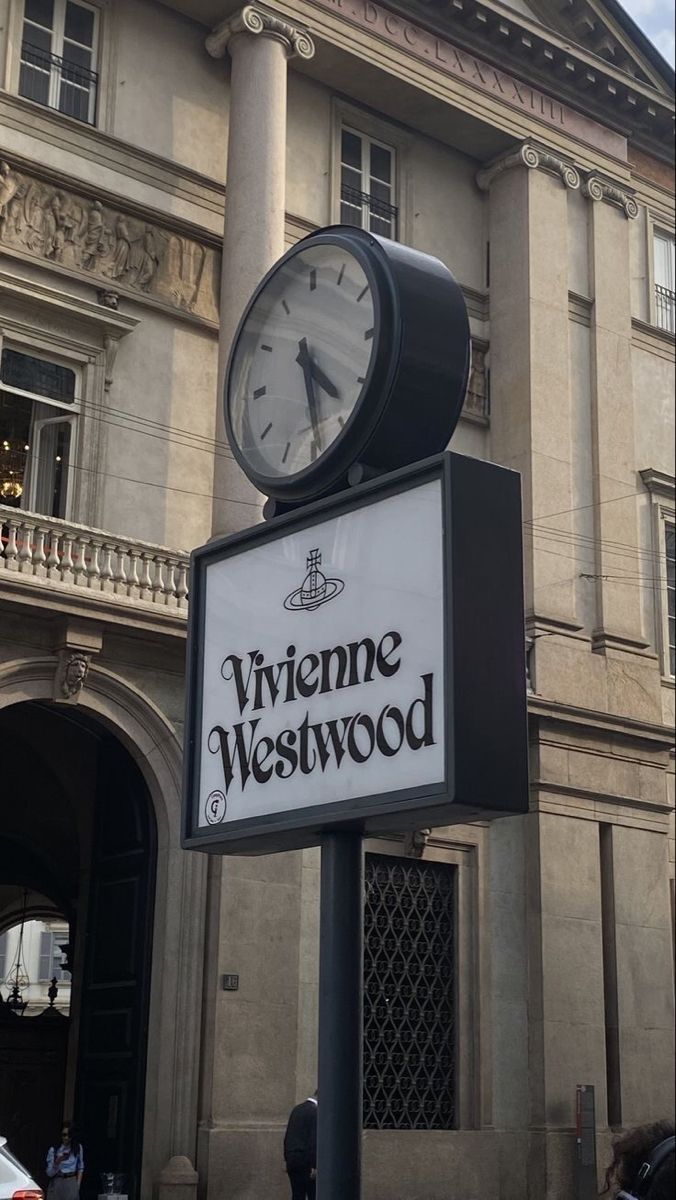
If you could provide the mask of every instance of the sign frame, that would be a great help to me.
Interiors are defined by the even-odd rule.
[[[318,845],[324,832],[343,829],[366,834],[401,828],[418,828],[433,820],[433,813],[453,800],[453,719],[451,690],[446,686],[443,695],[443,722],[445,738],[443,780],[438,784],[377,793],[361,797],[199,828],[193,818],[198,801],[199,769],[197,745],[202,717],[202,639],[205,621],[206,571],[210,563],[223,561],[247,548],[268,543],[438,479],[441,484],[443,578],[443,643],[444,677],[447,682],[452,678],[451,602],[450,493],[450,455],[440,455],[306,505],[297,510],[194,550],[191,556],[189,593],[190,597],[187,667],[186,726],[182,847],[224,853],[262,853]]]
[[[525,651],[521,566],[520,479],[516,473],[489,463],[446,452],[303,506],[296,510],[196,549],[191,554],[182,826],[182,848],[222,854],[264,854],[318,845],[326,833],[342,831],[374,836],[527,811],[527,769],[517,773],[511,788],[503,783],[521,754],[526,758]],[[443,777],[435,783],[205,826],[197,825],[207,569],[213,563],[276,540],[434,481],[441,483],[441,527],[444,690],[442,700],[445,739]],[[458,563],[468,560],[468,547],[475,541],[482,550],[487,538],[486,556],[503,555],[495,570],[507,575],[508,604],[500,596],[499,617],[493,621],[494,589],[486,586],[477,554],[458,582]],[[521,697],[514,684],[506,706],[496,699],[497,689],[486,686],[490,670],[502,671],[502,643],[507,641],[510,671],[523,675],[523,712],[501,719]],[[484,668],[474,672],[475,649],[454,675],[458,647],[467,642],[475,647],[477,635],[489,643]],[[493,768],[482,761],[480,731],[474,728],[481,722],[496,733],[498,747]],[[453,624],[457,598],[463,635]],[[461,738],[456,727],[456,709],[460,710]]]

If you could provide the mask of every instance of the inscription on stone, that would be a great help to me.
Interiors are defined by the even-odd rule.
[[[493,96],[514,108],[528,113],[550,126],[565,130],[574,137],[626,161],[627,153],[626,139],[541,92],[454,45],[450,42],[369,0],[314,0],[320,7],[339,13],[351,22],[406,50],[415,57],[427,62],[446,74],[463,80],[485,94]]]

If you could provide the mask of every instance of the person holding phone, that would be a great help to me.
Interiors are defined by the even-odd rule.
[[[84,1171],[84,1159],[82,1147],[76,1138],[72,1124],[64,1121],[61,1133],[61,1141],[59,1145],[50,1147],[47,1157],[46,1171],[50,1180],[47,1193],[47,1200],[77,1200]]]

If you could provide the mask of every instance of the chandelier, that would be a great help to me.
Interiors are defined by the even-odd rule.
[[[0,501],[18,501],[23,493],[23,484],[27,455],[29,445],[24,445],[22,450],[13,446],[5,439],[0,445]]]

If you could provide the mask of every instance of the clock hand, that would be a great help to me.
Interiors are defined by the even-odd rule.
[[[299,341],[299,353],[296,358],[296,362],[300,365],[303,372],[308,408],[315,442],[319,450],[323,450],[317,402],[312,379],[312,365],[307,346],[307,340],[304,338]]]
[[[318,364],[310,358],[311,372],[314,378],[321,388],[331,397],[335,399],[339,399],[339,391],[333,383],[327,376]]]
[[[336,386],[329,378],[323,370],[310,354],[305,337],[299,344],[299,353],[297,360],[302,366],[304,361],[309,361],[311,374],[316,381],[325,392],[331,397],[335,399],[339,398],[340,394]]]

